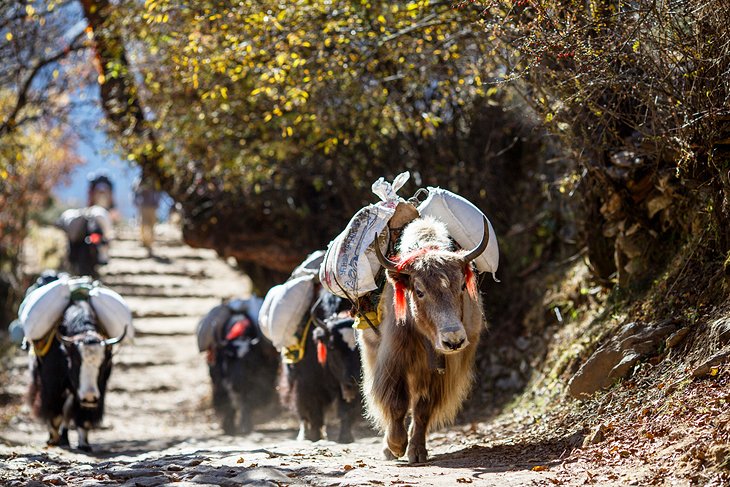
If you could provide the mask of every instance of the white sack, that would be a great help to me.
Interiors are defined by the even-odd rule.
[[[291,278],[296,278],[305,275],[318,275],[321,264],[324,260],[325,252],[324,250],[318,250],[308,255],[306,259],[298,266],[294,270],[291,275]]]
[[[110,338],[120,336],[124,331],[126,326],[126,334],[123,342],[130,342],[134,339],[135,332],[132,322],[132,314],[128,306],[122,297],[117,293],[107,288],[101,287],[94,287],[89,292],[89,302],[96,313],[101,326]]]
[[[436,187],[428,187],[429,195],[427,199],[419,205],[418,209],[421,216],[431,216],[445,223],[451,237],[464,249],[472,249],[478,245],[483,235],[483,226],[482,222],[485,215],[474,205],[463,197],[449,191]],[[474,262],[479,272],[490,272],[494,275],[497,271],[499,260],[499,251],[497,239],[491,224],[487,219],[489,230],[489,241],[486,249]]]
[[[69,240],[74,243],[80,242],[86,236],[86,220],[82,209],[67,209],[61,214],[56,223],[66,233]]]
[[[106,240],[114,240],[115,234],[110,215],[107,209],[97,204],[86,209],[85,212],[87,216],[94,218],[102,232]]]
[[[62,277],[58,280],[37,288],[25,297],[20,308],[19,317],[25,336],[31,340],[38,340],[44,337],[57,323],[70,303],[70,291],[67,278]]]
[[[405,172],[397,176],[391,184],[381,178],[373,184],[372,190],[382,201],[363,208],[354,215],[343,232],[338,235],[328,246],[319,274],[320,281],[329,292],[344,298],[356,298],[376,289],[375,277],[381,265],[372,246],[376,234],[380,236],[393,215],[398,204],[402,199],[396,194],[409,178],[409,173]]]
[[[308,311],[314,297],[314,276],[306,275],[288,281],[283,284],[272,287],[264,299],[259,316],[259,324],[262,332],[278,350],[295,345],[297,341],[295,334],[300,323]]]
[[[205,351],[214,344],[216,340],[216,336],[220,336],[220,331],[232,315],[232,311],[227,304],[221,304],[211,309],[206,316],[201,319],[197,326],[197,332],[196,332],[199,351]]]

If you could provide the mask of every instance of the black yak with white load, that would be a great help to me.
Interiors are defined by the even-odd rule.
[[[350,305],[347,301],[322,290],[312,310],[305,316],[303,357],[299,361],[283,365],[284,371],[280,390],[282,402],[295,410],[300,419],[299,440],[317,441],[322,438],[326,411],[335,402],[341,427],[336,441],[343,443],[353,442],[352,425],[360,411],[360,395],[359,391],[360,371],[360,357],[353,328],[353,320],[347,317],[343,318],[340,313],[348,310]]]
[[[112,347],[123,340],[127,329],[118,337],[106,338],[98,331],[96,314],[88,301],[78,300],[71,303],[64,312],[62,321],[55,334],[49,336],[48,350],[41,357],[37,352],[31,364],[32,380],[29,393],[29,398],[35,415],[46,422],[49,432],[48,445],[69,446],[68,429],[72,423],[76,425],[78,436],[78,449],[85,451],[92,450],[88,441],[88,431],[100,423],[103,417],[106,388],[112,369]]]

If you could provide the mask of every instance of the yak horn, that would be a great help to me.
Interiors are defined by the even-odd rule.
[[[374,241],[374,245],[377,258],[381,265],[387,270],[394,272],[404,274],[408,273],[398,269],[398,264],[384,256],[380,248],[380,240],[377,233],[376,233]],[[386,241],[386,250],[389,245]]]
[[[464,255],[462,259],[465,264],[469,263],[478,257],[486,250],[489,240],[489,224],[485,215],[483,218],[484,229],[482,238],[480,243],[473,249]]]
[[[73,338],[65,336],[58,332],[56,332],[56,336],[59,340],[67,345],[73,345],[76,343],[73,339]]]
[[[128,325],[125,325],[123,332],[120,336],[113,338],[107,339],[102,341],[101,344],[105,346],[109,346],[117,344],[123,340],[126,335],[128,327]]]

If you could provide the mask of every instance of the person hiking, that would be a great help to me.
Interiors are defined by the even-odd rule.
[[[136,182],[134,187],[135,197],[135,204],[138,208],[140,220],[140,236],[142,245],[147,249],[149,254],[152,255],[152,246],[154,242],[154,227],[157,221],[157,211],[160,200],[160,193],[152,183],[145,182],[140,177]]]

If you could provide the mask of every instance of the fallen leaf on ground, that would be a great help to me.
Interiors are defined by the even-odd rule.
[[[467,478],[463,478],[457,478],[457,483],[472,483],[473,481],[474,480]]]
[[[530,470],[539,472],[542,471],[546,471],[550,469],[546,466],[542,465],[539,465],[534,467]]]
[[[245,461],[243,457],[239,457],[236,462],[237,463],[244,463],[244,461]]]

